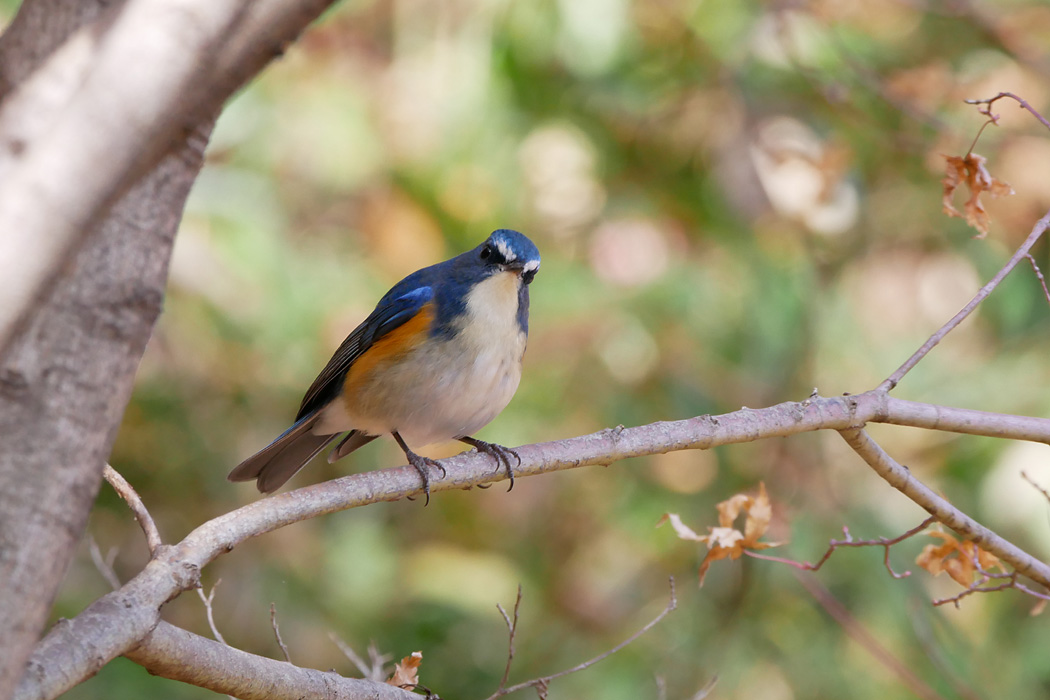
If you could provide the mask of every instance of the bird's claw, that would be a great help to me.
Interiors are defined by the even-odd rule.
[[[429,504],[430,496],[430,479],[427,467],[435,467],[440,470],[443,478],[448,474],[441,464],[433,459],[421,456],[411,451],[407,451],[406,456],[409,462],[417,471],[420,475],[423,483],[423,489],[425,496],[425,506]]]
[[[498,444],[465,437],[459,440],[465,443],[472,446],[480,452],[487,454],[493,457],[496,462],[497,471],[501,465],[505,466],[510,483],[508,491],[512,490],[515,482],[514,468],[511,466],[510,459],[512,455],[517,462],[517,466],[521,466],[521,459],[517,452],[511,449]]]

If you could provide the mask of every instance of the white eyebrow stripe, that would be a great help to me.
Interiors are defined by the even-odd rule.
[[[540,266],[540,261],[536,260],[531,260],[525,264],[523,268],[524,271],[533,271],[537,270]]]
[[[504,260],[508,262],[516,260],[517,257],[513,250],[508,246],[504,240],[496,238],[495,243]]]

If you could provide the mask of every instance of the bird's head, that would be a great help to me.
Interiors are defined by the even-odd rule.
[[[475,261],[491,274],[504,271],[511,271],[519,274],[525,284],[531,283],[540,266],[540,254],[534,243],[525,235],[510,229],[497,229],[484,242],[472,251]]]

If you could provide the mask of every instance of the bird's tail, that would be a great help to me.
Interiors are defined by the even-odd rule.
[[[310,430],[319,417],[319,413],[313,413],[300,419],[269,445],[241,463],[231,471],[227,478],[231,481],[245,481],[256,480],[258,490],[263,493],[269,493],[278,489],[339,435],[316,435]]]

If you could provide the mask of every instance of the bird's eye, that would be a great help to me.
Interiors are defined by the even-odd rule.
[[[528,270],[523,273],[522,277],[523,283],[527,285],[532,282],[536,274],[537,270],[533,269],[534,270]]]
[[[483,260],[488,260],[492,254],[492,250],[491,246],[486,244],[482,249],[480,253],[480,258]]]

